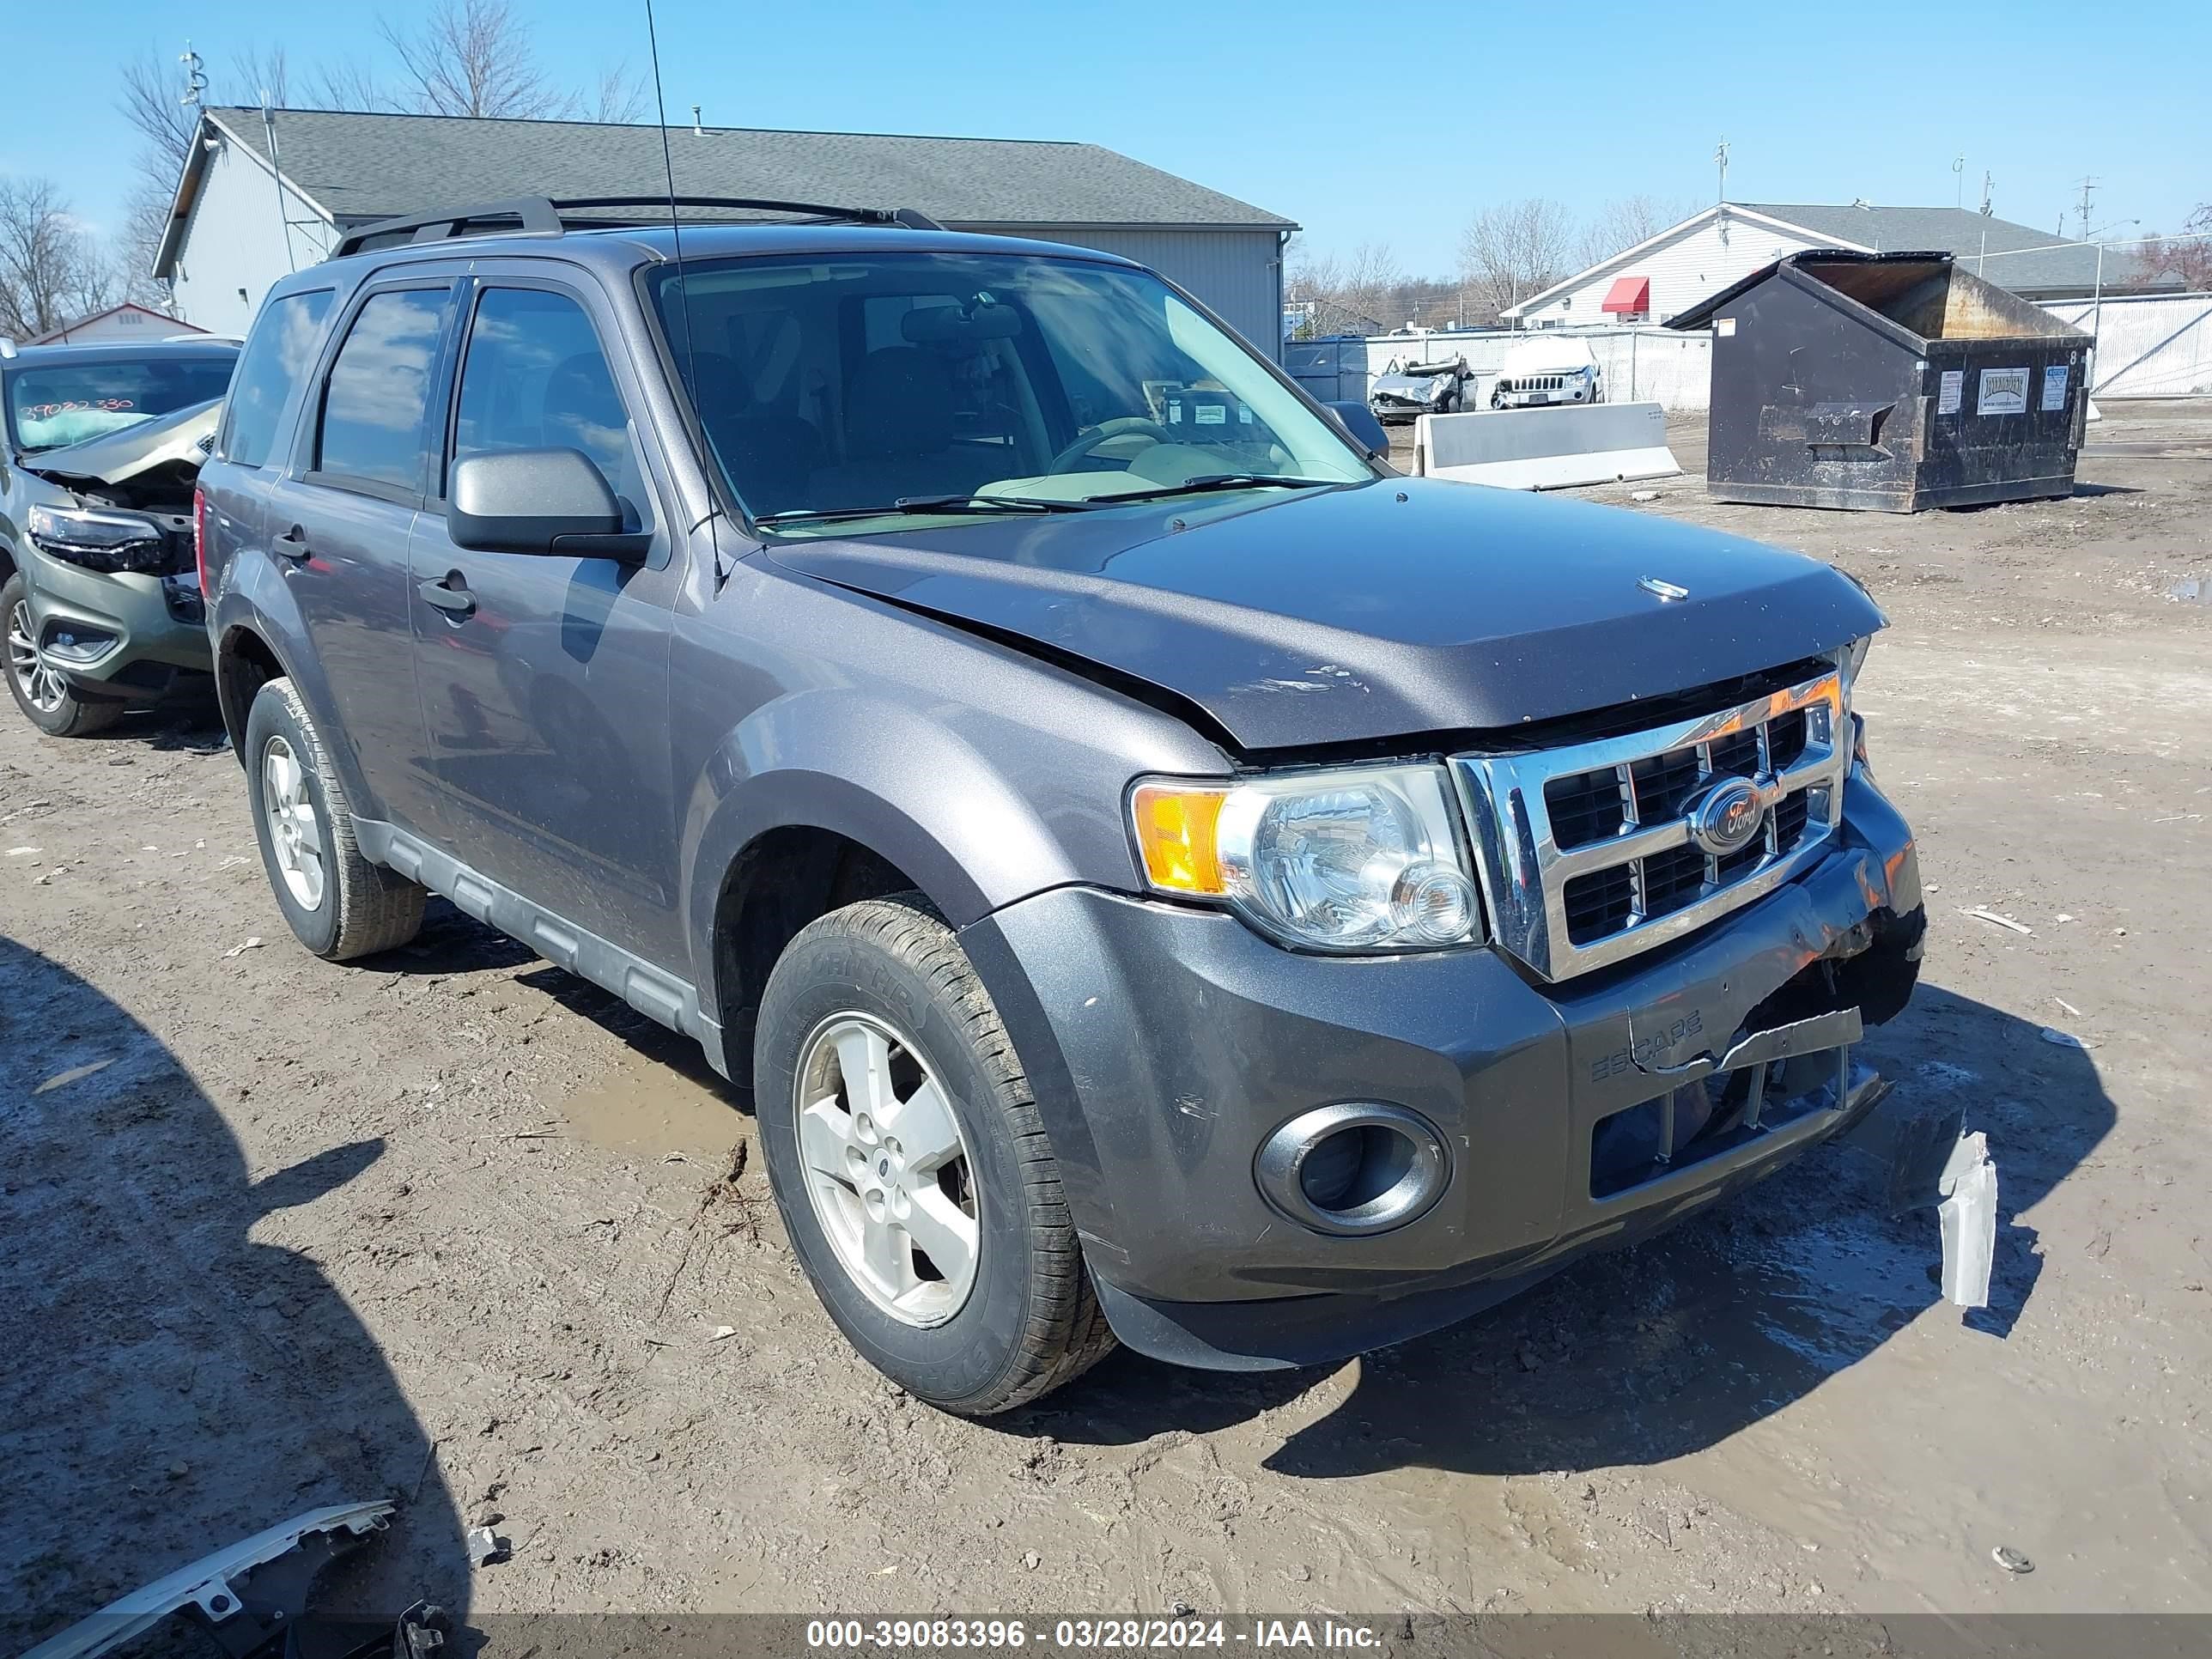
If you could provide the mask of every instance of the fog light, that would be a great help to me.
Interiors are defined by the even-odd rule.
[[[98,659],[114,644],[114,636],[104,631],[76,625],[63,624],[49,631],[43,647],[48,656],[75,664],[88,664]]]
[[[1270,1204],[1292,1219],[1315,1231],[1342,1236],[1378,1233],[1407,1224],[1432,1207],[1447,1183],[1448,1166],[1442,1139],[1426,1121],[1406,1108],[1379,1103],[1344,1103],[1309,1110],[1278,1128],[1262,1145],[1255,1161],[1255,1181]]]

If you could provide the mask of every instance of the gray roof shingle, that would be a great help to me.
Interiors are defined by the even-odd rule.
[[[1257,227],[1291,229],[1291,222],[1097,145],[1074,143],[708,128],[702,137],[683,125],[670,130],[678,192],[913,208],[944,223],[961,225]],[[337,218],[354,222],[521,196],[586,197],[650,192],[665,188],[660,131],[656,126],[286,110],[276,111],[276,135],[284,176]],[[207,112],[234,140],[268,157],[262,112],[257,108],[211,108]]]
[[[2050,233],[1962,209],[1741,203],[1731,204],[1875,252],[1936,251],[1951,252],[1971,270],[1987,246],[1983,276],[2011,290],[2091,289],[2097,277],[2098,252],[2093,245],[2075,241],[2054,247],[2062,239]],[[2106,251],[2102,277],[2107,289],[2127,279],[2132,262],[2129,253]]]

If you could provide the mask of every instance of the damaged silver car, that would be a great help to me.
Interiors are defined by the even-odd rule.
[[[1370,392],[1369,406],[1378,419],[1386,424],[1409,422],[1423,414],[1455,413],[1462,408],[1472,378],[1464,356],[1447,362],[1401,363],[1394,360],[1377,378]]]
[[[211,341],[30,348],[0,355],[0,617],[5,617],[7,682],[19,709],[40,731],[54,736],[83,736],[111,726],[125,711],[209,685],[210,655],[194,552],[193,489],[212,441],[238,351],[235,343]]]

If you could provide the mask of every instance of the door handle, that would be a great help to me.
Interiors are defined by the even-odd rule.
[[[468,590],[461,573],[454,571],[441,580],[425,580],[418,583],[418,591],[425,600],[457,620],[465,618],[477,609],[477,600]]]
[[[303,526],[295,524],[284,533],[272,538],[272,550],[280,556],[296,562],[304,562],[311,556]]]

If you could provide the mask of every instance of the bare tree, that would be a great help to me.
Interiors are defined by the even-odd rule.
[[[612,124],[630,124],[640,120],[645,110],[645,86],[641,76],[632,73],[624,61],[602,71],[589,102],[578,104],[579,112],[592,121]]]
[[[1461,244],[1462,274],[1475,315],[1486,320],[1557,282],[1571,270],[1575,237],[1572,218],[1560,204],[1546,198],[1526,198],[1489,207],[1474,215],[1463,231]]]
[[[149,46],[124,64],[118,74],[118,111],[140,139],[135,179],[126,201],[124,223],[115,234],[112,259],[125,297],[157,307],[167,303],[167,296],[149,273],[167,224],[175,187],[197,133],[200,105],[186,98],[187,72],[181,61]],[[220,96],[240,103],[285,105],[291,88],[286,52],[281,48],[246,48],[225,75]]]
[[[506,0],[436,0],[417,26],[405,28],[386,18],[379,26],[402,66],[402,84],[392,88],[358,58],[325,62],[295,77],[283,48],[248,48],[223,66],[201,95],[210,104],[533,118],[580,118],[614,123],[634,122],[643,113],[645,83],[623,62],[603,70],[588,93],[557,88],[535,62],[529,22]],[[168,298],[149,273],[168,220],[174,190],[198,131],[201,100],[186,98],[186,72],[179,61],[150,46],[124,64],[119,72],[117,109],[140,139],[140,151],[113,260],[132,299],[162,305]]]
[[[365,63],[353,58],[319,65],[307,78],[298,107],[362,112],[403,112],[406,107],[403,100],[383,83]]]
[[[34,337],[111,304],[114,289],[110,270],[94,243],[50,179],[0,176],[0,334],[15,339]]]
[[[1698,210],[1697,205],[1683,198],[1654,197],[1641,193],[1607,202],[1592,216],[1581,234],[1577,257],[1583,266],[1594,264],[1642,243],[1688,218]]]
[[[526,22],[518,17],[507,0],[438,0],[425,21],[410,30],[385,20],[379,27],[401,64],[411,100],[421,112],[477,118],[548,118],[567,112],[574,104],[551,84],[536,62]]]
[[[141,168],[155,157],[173,180],[190,149],[198,112],[184,101],[185,78],[179,68],[150,46],[123,64],[118,74],[118,112],[139,136],[146,155]]]
[[[2135,252],[2135,272],[2139,280],[2150,281],[2168,276],[2177,278],[2190,290],[2212,289],[2212,203],[2198,206],[2185,222],[2179,235],[2170,239],[2154,232]]]
[[[1285,273],[1285,298],[1312,307],[1313,318],[1310,331],[1318,333],[1389,326],[1392,313],[1402,309],[1402,295],[1409,282],[1389,244],[1371,241],[1359,245],[1347,256],[1309,254],[1294,238]]]

